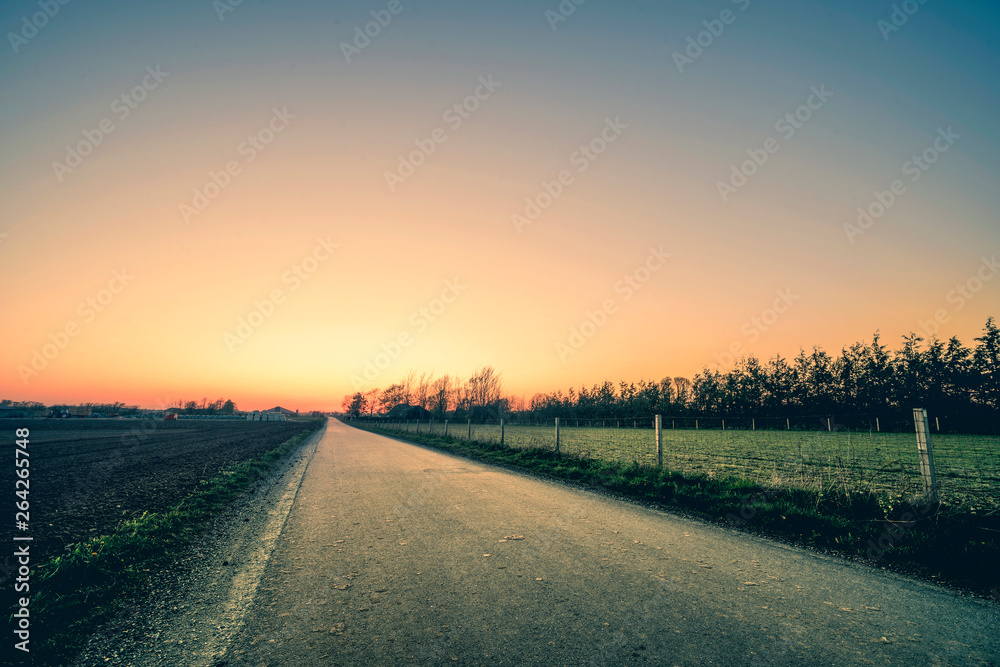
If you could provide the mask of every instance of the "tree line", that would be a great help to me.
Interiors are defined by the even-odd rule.
[[[344,397],[343,412],[352,416],[385,414],[398,405],[418,405],[439,418],[480,418],[519,417],[529,419],[649,419],[656,414],[684,417],[781,418],[809,415],[902,413],[914,407],[926,407],[932,414],[994,419],[1000,406],[1000,333],[992,316],[971,348],[954,336],[945,342],[934,337],[926,341],[914,332],[903,336],[899,348],[889,349],[876,331],[870,343],[858,342],[833,355],[816,346],[789,359],[778,355],[764,362],[753,355],[742,358],[729,370],[705,368],[693,378],[665,377],[658,381],[618,382],[605,381],[591,387],[536,394],[527,402],[504,393],[500,374],[491,367],[483,367],[466,380],[446,375],[435,380],[433,374],[409,375],[399,383]]]
[[[524,400],[513,396],[504,395],[501,375],[491,366],[485,366],[475,371],[468,379],[447,375],[435,378],[433,373],[420,373],[419,378],[413,370],[402,380],[383,389],[376,388],[344,397],[341,408],[344,414],[355,417],[385,415],[398,406],[414,406],[424,409],[440,419],[446,416],[458,418],[487,419],[524,410]]]
[[[208,415],[218,414],[223,415],[232,415],[237,411],[237,406],[233,401],[228,399],[224,401],[220,398],[208,403],[207,398],[203,398],[200,403],[194,400],[182,401],[177,401],[177,407],[183,409],[184,414],[195,415],[195,414]]]
[[[167,408],[175,408],[185,414],[197,414],[210,415],[214,414],[233,415],[237,410],[236,404],[231,400],[217,399],[211,403],[204,397],[200,402],[195,400],[184,401],[180,400],[174,402]],[[83,403],[82,407],[90,408],[93,414],[128,416],[134,416],[140,412],[139,406],[117,401],[109,403],[97,403],[93,402]],[[46,404],[36,401],[16,401],[9,399],[1,399],[0,407],[30,409],[43,409],[47,408]],[[64,404],[59,404],[47,407],[54,409],[76,407]]]

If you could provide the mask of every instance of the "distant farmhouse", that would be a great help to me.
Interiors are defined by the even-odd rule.
[[[404,404],[400,404],[391,409],[385,416],[390,419],[417,420],[421,420],[430,419],[433,415],[430,411],[420,406],[413,406]]]

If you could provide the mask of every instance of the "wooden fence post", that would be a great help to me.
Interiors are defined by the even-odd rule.
[[[500,445],[503,446],[505,439],[505,428],[504,419],[500,418]]]
[[[471,425],[471,419],[469,419],[468,422],[468,435],[467,440],[471,442],[471,434],[472,430]]]
[[[448,435],[448,420],[446,419],[444,423],[444,436],[447,437]]]
[[[937,493],[937,487],[932,449],[929,437],[929,423],[926,409],[914,407],[913,411],[921,473],[925,495],[932,499],[936,499]]]
[[[559,452],[560,448],[560,420],[557,416],[555,419],[555,452]]]
[[[656,447],[657,459],[657,466],[662,468],[662,415],[657,414],[655,418]]]

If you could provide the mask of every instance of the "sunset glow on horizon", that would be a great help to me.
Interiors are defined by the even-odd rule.
[[[502,373],[506,393],[520,396],[610,381],[688,377],[743,355],[792,357],[817,345],[832,354],[877,332],[892,349],[908,331],[974,343],[988,317],[998,315],[1000,235],[1000,9],[971,3],[912,3],[916,11],[896,16],[893,2],[715,3],[462,3],[439,1],[233,3],[198,0],[153,7],[122,2],[67,3],[37,27],[38,2],[5,3],[0,15],[7,43],[0,64],[2,87],[0,270],[5,331],[0,357],[0,398],[58,403],[121,401],[151,408],[182,400],[230,398],[242,409],[334,410],[346,394],[395,382],[412,370],[465,377],[486,364]]]

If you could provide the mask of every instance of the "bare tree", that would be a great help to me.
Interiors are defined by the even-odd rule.
[[[467,384],[467,394],[470,411],[481,417],[492,416],[500,408],[499,404],[502,392],[502,381],[499,373],[491,366],[485,366],[473,373]]]
[[[431,388],[433,373],[422,372],[416,385],[414,396],[415,404],[425,409],[430,408],[431,398]]]
[[[369,416],[373,416],[378,403],[378,399],[380,394],[380,389],[376,387],[364,393],[365,402],[369,411]]]
[[[456,405],[455,394],[455,383],[449,375],[445,375],[431,382],[429,399],[431,410],[441,418],[450,410],[452,405]]]
[[[410,406],[415,382],[415,371],[410,370],[404,380],[399,385],[403,391],[403,399],[402,402]]]
[[[676,390],[674,399],[677,404],[686,404],[690,399],[693,386],[692,381],[685,377],[677,377],[673,379]]]

